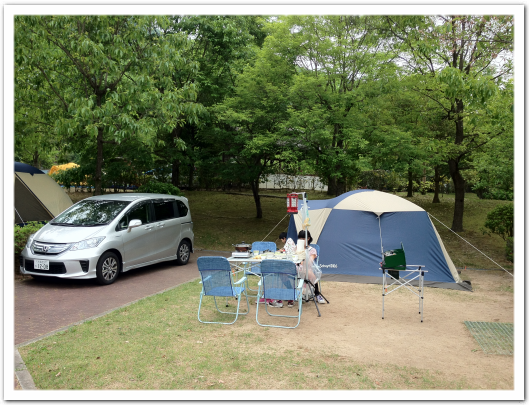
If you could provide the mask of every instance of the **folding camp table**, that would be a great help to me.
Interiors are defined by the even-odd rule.
[[[419,297],[419,312],[421,315],[421,322],[423,322],[424,277],[424,265],[407,265],[405,257],[404,247],[401,241],[401,248],[387,251],[382,253],[383,259],[381,263],[381,269],[383,274],[382,307],[382,319],[384,319],[384,306],[385,296],[397,290],[403,286]],[[419,279],[418,288],[410,283],[417,279]],[[401,277],[401,272],[405,273]],[[388,286],[388,281],[391,282]]]
[[[382,319],[384,319],[384,301],[386,296],[404,286],[414,294],[419,297],[419,314],[421,314],[421,322],[423,322],[423,310],[424,288],[424,273],[428,272],[424,269],[424,265],[406,265],[405,269],[380,268],[383,274],[382,307]],[[412,285],[411,282],[417,279],[419,280],[418,287]],[[401,271],[408,274],[401,275]],[[391,281],[391,285],[387,283]]]

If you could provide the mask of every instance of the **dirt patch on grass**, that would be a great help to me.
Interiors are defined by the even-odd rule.
[[[426,288],[424,296],[424,322],[421,323],[418,311],[418,298],[404,288],[385,298],[385,319],[382,319],[382,287],[378,285],[324,282],[322,291],[331,303],[320,306],[322,317],[318,317],[313,303],[303,304],[302,322],[293,335],[290,330],[270,328],[267,332],[266,344],[272,347],[282,347],[287,339],[300,350],[306,349],[314,354],[314,346],[319,346],[321,353],[331,353],[359,364],[384,364],[404,368],[418,369],[418,379],[434,374],[443,381],[459,381],[475,389],[514,389],[513,356],[485,354],[465,326],[463,321],[476,321],[513,323],[513,279],[505,273],[466,270],[462,277],[471,280],[475,291],[471,292]],[[384,372],[379,366],[370,370],[382,374],[370,376],[381,382],[391,379],[393,371]],[[275,309],[281,313],[296,312],[295,308]],[[255,325],[249,324],[245,326],[253,329]],[[405,388],[398,383],[399,389]]]

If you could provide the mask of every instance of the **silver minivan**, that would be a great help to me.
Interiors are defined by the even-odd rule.
[[[120,194],[89,197],[73,205],[48,223],[37,232],[29,237],[26,246],[20,256],[20,272],[37,278],[42,277],[55,277],[75,279],[87,279],[96,278],[99,283],[104,285],[113,283],[121,272],[163,261],[175,260],[180,265],[187,264],[193,249],[194,238],[192,221],[188,201],[185,197],[159,194],[137,193]]]

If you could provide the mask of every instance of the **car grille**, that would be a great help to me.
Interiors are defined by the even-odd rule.
[[[72,244],[56,243],[49,243],[34,241],[31,247],[31,249],[34,254],[48,256],[52,255],[57,255],[67,250]]]
[[[66,273],[66,269],[63,262],[49,262],[50,270],[46,270],[34,269],[34,262],[35,261],[26,259],[25,262],[25,270],[31,272],[35,273],[52,274],[64,274]]]
[[[79,261],[83,272],[87,273],[88,271],[89,265],[89,261],[87,260],[81,260],[83,261]]]

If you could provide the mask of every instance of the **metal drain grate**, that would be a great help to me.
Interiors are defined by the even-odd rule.
[[[513,323],[472,322],[468,321],[464,321],[465,325],[479,344],[485,353],[492,354],[513,355],[514,348],[513,341]]]

